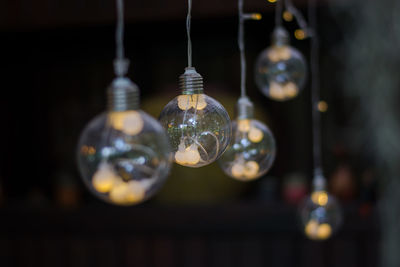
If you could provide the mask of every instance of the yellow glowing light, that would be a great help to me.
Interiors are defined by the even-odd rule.
[[[319,225],[317,233],[317,238],[323,240],[327,239],[331,236],[332,232],[332,229],[330,225],[326,223]]]
[[[328,202],[328,195],[326,191],[316,191],[311,194],[311,200],[316,204],[321,206],[325,206]]]
[[[284,91],[286,96],[290,98],[297,96],[299,90],[296,84],[292,82],[289,82],[284,85],[283,90]]]
[[[122,131],[127,134],[130,135],[135,135],[141,132],[143,128],[144,124],[143,120],[139,112],[130,110],[131,111],[111,112],[109,115],[109,121],[112,127],[117,130]]]
[[[258,143],[259,142],[262,140],[264,135],[262,131],[259,129],[255,127],[252,127],[249,132],[248,135],[249,140],[254,143]]]
[[[110,192],[109,196],[111,201],[117,204],[126,204],[126,198],[129,191],[128,184],[124,182],[120,181],[121,182],[116,183]]]
[[[283,15],[283,19],[288,22],[292,21],[293,19],[293,14],[286,10],[287,11],[284,11]]]
[[[268,2],[273,3],[274,3],[278,0],[268,0]]]
[[[296,39],[300,40],[304,40],[306,38],[306,34],[304,30],[300,29],[296,29],[298,30],[295,30],[294,35]]]
[[[239,119],[238,122],[238,130],[241,132],[248,132],[250,129],[250,120],[248,119]]]
[[[197,164],[200,160],[200,153],[199,153],[197,145],[192,144],[190,147],[186,148],[185,154],[186,153],[185,157],[187,165],[188,164],[193,165]]]
[[[191,108],[196,108],[194,109],[200,110],[204,109],[207,105],[207,103],[205,99],[205,95],[203,94],[195,94],[191,95],[182,95],[178,96],[178,107],[182,110],[187,110]]]
[[[232,166],[231,171],[232,175],[237,178],[241,178],[244,172],[245,167],[244,166],[242,163],[236,163]]]
[[[309,221],[305,227],[305,234],[312,239],[315,239],[317,235],[319,225],[317,221],[312,219],[312,220]]]
[[[251,16],[252,19],[255,20],[261,20],[262,19],[262,15],[259,13],[253,13]]]
[[[254,178],[257,175],[259,170],[259,166],[257,162],[253,161],[247,161],[245,165],[244,172],[243,172],[246,177],[252,179],[250,178]]]
[[[286,60],[290,59],[291,55],[291,53],[290,48],[286,45],[282,45],[284,46],[274,46],[269,49],[267,55],[270,61],[275,62],[281,61],[282,60]]]
[[[97,191],[101,193],[105,193],[109,192],[112,188],[117,178],[116,174],[113,172],[112,168],[109,164],[105,163],[101,163],[103,164],[100,164],[99,168],[95,173],[93,176],[92,182],[93,186]]]
[[[190,96],[188,95],[182,95],[178,96],[178,107],[182,110],[186,110],[191,108]]]
[[[204,109],[207,105],[204,94],[195,94],[192,96],[192,100],[191,103],[192,107],[198,110],[200,110]]]
[[[282,87],[279,83],[273,82],[270,83],[270,88],[269,93],[270,97],[276,100],[284,100],[286,97],[285,92],[284,92]]]
[[[323,101],[319,101],[318,106],[318,110],[321,112],[326,112],[328,110],[328,106],[327,102]]]
[[[129,181],[127,187],[128,188],[127,193],[125,198],[128,203],[136,203],[141,201],[144,199],[146,191],[145,188],[142,183],[141,183],[137,181]]]

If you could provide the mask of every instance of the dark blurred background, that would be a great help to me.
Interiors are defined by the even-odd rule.
[[[322,242],[310,241],[303,236],[297,217],[297,206],[309,191],[312,174],[311,111],[309,83],[296,99],[282,103],[270,101],[258,91],[253,80],[253,66],[258,54],[269,45],[274,23],[274,4],[264,0],[245,0],[245,11],[262,13],[263,20],[246,22],[246,49],[248,64],[248,91],[256,106],[256,117],[269,125],[277,140],[278,152],[274,166],[266,176],[256,182],[240,183],[225,176],[216,163],[200,169],[189,169],[174,165],[172,173],[161,192],[153,199],[136,207],[124,208],[101,203],[86,190],[78,174],[75,157],[77,140],[81,131],[87,122],[105,109],[105,90],[113,78],[115,3],[111,0],[0,0],[0,58],[2,63],[0,108],[3,115],[1,135],[3,147],[0,164],[0,266],[161,266],[221,266],[320,267],[329,266],[352,267],[399,267],[400,231],[398,165],[399,154],[398,131],[398,50],[400,31],[398,20],[399,7],[396,1],[318,1],[319,30],[321,49],[321,98],[328,103],[328,110],[322,114],[323,162],[330,190],[340,201],[345,215],[343,227],[330,240]],[[126,55],[131,61],[129,76],[141,89],[142,109],[156,117],[168,101],[178,94],[178,78],[186,65],[186,43],[185,20],[187,4],[182,0],[162,0],[132,1],[126,0]],[[234,117],[233,108],[239,94],[239,55],[237,45],[237,3],[233,0],[202,0],[193,2],[192,38],[194,67],[204,76],[206,92],[221,102]],[[298,40],[292,35],[292,45],[309,57],[310,40]],[[307,1],[299,0],[294,4],[306,15]],[[298,27],[294,21],[284,23],[292,34]]]

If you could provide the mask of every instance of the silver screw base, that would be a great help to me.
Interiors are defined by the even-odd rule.
[[[198,73],[196,71],[194,67],[188,67],[184,69],[186,70],[185,71],[179,78],[179,85],[183,95],[202,94],[204,93],[203,86],[203,80],[202,76]]]
[[[275,28],[272,34],[272,45],[279,46],[289,45],[290,40],[289,35],[289,34],[283,27],[279,26]]]
[[[246,97],[240,97],[238,101],[236,106],[237,118],[240,119],[248,119],[253,118],[254,114],[254,106],[252,102]]]
[[[107,91],[108,109],[110,111],[120,111],[135,110],[139,109],[139,90],[137,85],[133,83],[130,79],[122,77],[116,77],[113,81]]]

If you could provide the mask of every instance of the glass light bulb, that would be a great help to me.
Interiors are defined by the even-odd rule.
[[[267,126],[258,120],[252,119],[239,119],[232,122],[232,139],[228,148],[218,161],[221,167],[226,174],[231,177],[238,180],[245,181],[253,180],[258,178],[265,174],[270,168],[274,162],[276,150],[275,140],[271,132]]]
[[[304,202],[300,210],[301,214],[301,220],[304,228],[304,232],[307,237],[313,240],[325,240],[331,237],[334,232],[340,227],[342,220],[342,213],[340,207],[335,198],[324,190],[319,190],[313,192]]]
[[[264,95],[274,100],[283,101],[291,99],[297,96],[299,92],[303,87],[305,83],[307,74],[307,69],[305,60],[302,54],[296,49],[286,44],[280,44],[278,45],[273,45],[261,52],[256,62],[255,71],[255,80],[258,87]]]
[[[230,142],[231,130],[230,119],[227,112],[221,104],[212,98],[202,93],[202,76],[196,72],[194,68],[186,68],[185,72],[180,78],[183,93],[169,102],[164,108],[160,115],[159,119],[162,126],[166,129],[174,155],[175,162],[183,166],[192,167],[201,167],[209,164],[217,160],[224,151]]]
[[[171,164],[171,152],[167,135],[159,122],[141,110],[126,110],[105,112],[92,119],[82,133],[78,145],[78,161],[79,169],[85,183],[94,195],[107,202],[122,205],[132,205],[145,201],[156,193],[162,186],[169,172]],[[113,83],[118,98],[113,100],[118,101],[132,99],[132,94],[127,97],[120,97],[126,88],[133,88],[131,83],[127,78]],[[118,108],[132,103],[117,102]]]

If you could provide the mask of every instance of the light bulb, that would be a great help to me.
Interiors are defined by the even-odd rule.
[[[283,101],[291,99],[297,96],[299,92],[303,87],[305,83],[307,74],[307,68],[305,60],[302,54],[296,49],[290,46],[289,45],[289,36],[285,29],[279,27],[274,30],[272,40],[272,46],[262,51],[257,60],[255,68],[255,80],[258,87],[264,95],[274,100]]]
[[[331,237],[333,233],[337,231],[341,224],[342,220],[342,213],[339,205],[334,197],[321,188],[319,188],[312,192],[312,194],[308,197],[306,199],[302,205],[300,211],[301,220],[304,228],[304,232],[307,237],[313,240],[325,240]]]
[[[129,79],[120,77],[115,79],[108,90],[108,98],[109,104],[108,111],[97,116],[86,126],[81,135],[78,146],[78,157],[79,169],[85,183],[94,194],[101,199],[111,203],[122,205],[133,205],[146,200],[156,193],[164,182],[169,172],[171,159],[170,148],[167,135],[161,125],[155,119],[138,109],[138,89]]]
[[[195,69],[188,67],[180,78],[180,82],[182,94],[175,98],[166,105],[161,113],[159,118],[160,122],[167,131],[174,155],[175,162],[183,166],[192,167],[201,167],[209,164],[215,161],[225,150],[229,143],[231,134],[231,129],[229,115],[221,104],[212,98],[203,93],[203,83],[201,75],[197,73]]]
[[[274,162],[276,150],[275,140],[271,132],[267,126],[261,122],[252,118],[253,109],[253,105],[246,97],[239,99],[237,107],[238,113],[238,118],[232,122],[232,139],[228,148],[218,161],[224,172],[229,176],[237,180],[244,181],[248,181],[256,179],[265,174],[270,168]]]

